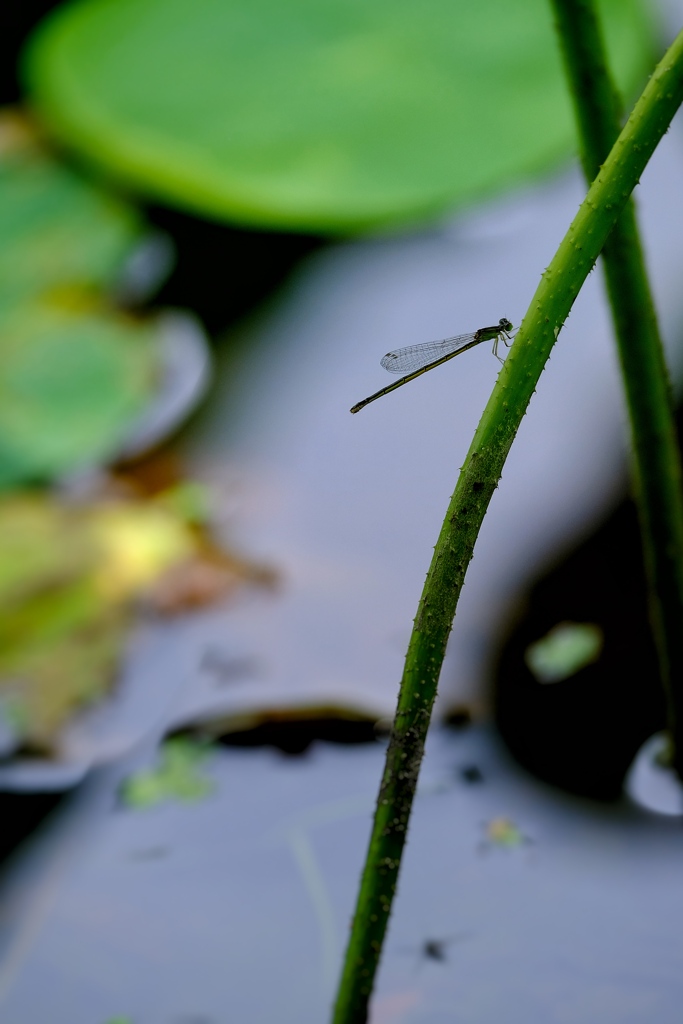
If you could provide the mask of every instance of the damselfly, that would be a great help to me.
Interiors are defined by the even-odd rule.
[[[501,340],[509,346],[513,324],[506,318],[501,318],[498,325],[481,328],[474,332],[444,339],[440,341],[417,344],[389,352],[381,359],[381,365],[390,372],[407,374],[400,379],[353,406],[350,411],[354,414],[370,403],[459,354],[487,340],[493,340],[493,353],[498,359],[498,346]]]

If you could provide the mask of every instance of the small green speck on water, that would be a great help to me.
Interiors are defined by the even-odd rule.
[[[165,741],[160,750],[157,767],[135,773],[125,780],[120,793],[125,806],[138,809],[150,807],[168,800],[177,800],[185,802],[196,802],[210,795],[214,787],[212,780],[204,773],[204,766],[208,753],[206,745],[180,738]]]
[[[529,842],[528,838],[523,834],[519,828],[511,819],[504,817],[498,817],[491,820],[486,826],[486,843],[498,847],[511,849],[519,847]]]
[[[602,651],[604,639],[602,631],[599,626],[593,623],[564,622],[555,626],[542,638],[527,647],[525,654],[525,662],[539,683],[555,683],[570,677],[586,666],[598,660]]]

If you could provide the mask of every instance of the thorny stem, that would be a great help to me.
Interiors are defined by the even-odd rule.
[[[408,652],[364,869],[333,1017],[334,1024],[364,1024],[393,900],[423,750],[440,671],[461,588],[483,518],[519,426],[551,350],[577,296],[653,152],[683,99],[683,36],[681,32],[658,65],[542,278],[487,404],[462,469],[441,530],[418,609]]]

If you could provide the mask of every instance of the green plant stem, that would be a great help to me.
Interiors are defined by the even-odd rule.
[[[651,156],[683,99],[683,36],[681,32],[658,65],[542,278],[484,411],[461,473],[437,542],[413,627],[364,870],[333,1016],[334,1024],[364,1024],[397,882],[400,862],[439,675],[459,596],[479,529],[520,423],[559,332],[581,288]]]
[[[673,741],[674,765],[683,778],[683,493],[680,461],[669,381],[633,203],[629,199],[602,252],[603,261],[631,427],[635,487],[650,595],[650,614],[667,701],[669,731]],[[594,0],[551,0],[578,123],[583,169],[589,184],[595,177],[619,132],[619,99],[609,72]]]

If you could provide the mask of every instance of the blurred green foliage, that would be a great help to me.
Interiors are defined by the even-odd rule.
[[[131,605],[174,568],[188,563],[199,545],[193,529],[162,495],[158,501],[108,500],[75,505],[58,501],[47,494],[19,493],[0,499],[0,696],[3,715],[10,713],[19,741],[35,750],[51,751],[61,729],[72,713],[104,695],[114,679],[129,623]]]
[[[63,6],[43,24],[29,49],[25,69],[34,102],[54,132],[77,151],[148,194],[212,217],[286,229],[339,233],[417,220],[493,192],[549,167],[572,151],[575,133],[552,28],[550,8],[544,0],[376,0],[284,0],[78,0]],[[600,0],[612,62],[621,87],[629,94],[644,76],[651,56],[651,30],[639,0]]]
[[[29,125],[10,112],[0,119],[0,305],[78,282],[83,287],[109,289],[141,235],[141,224],[134,209],[95,187],[41,150],[30,133]]]
[[[0,312],[0,488],[28,479],[48,479],[83,465],[95,464],[111,455],[116,441],[122,438],[149,396],[154,380],[154,327],[102,310],[72,310],[38,302],[17,304]]]
[[[93,185],[49,154],[40,144],[29,123],[10,110],[0,116],[0,490],[26,481],[47,480],[83,466],[93,465],[111,455],[149,399],[154,386],[157,356],[155,327],[118,312],[108,299],[142,233],[136,211]]]

